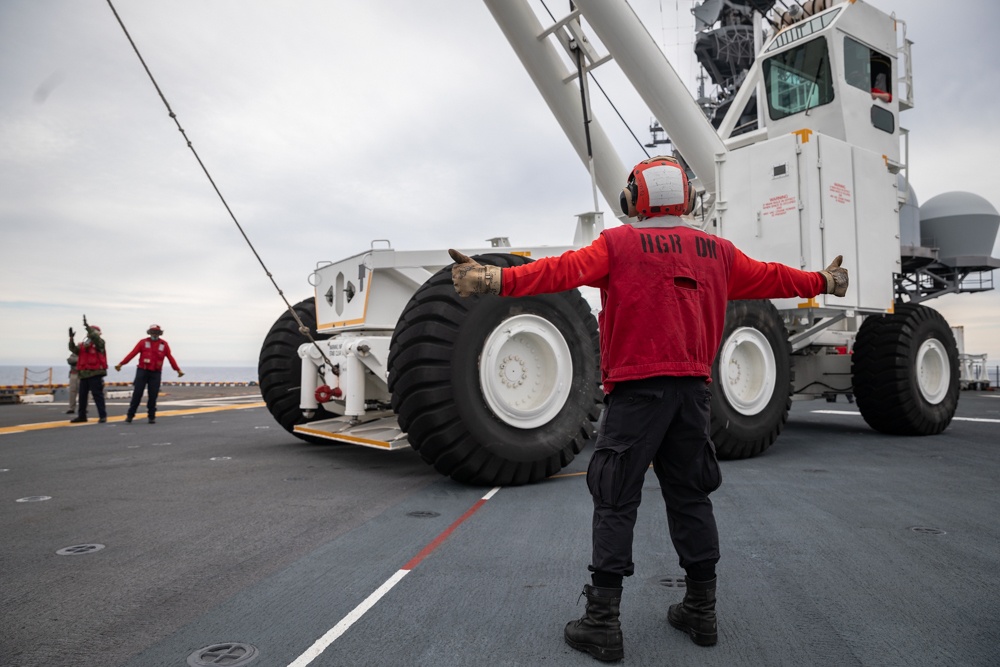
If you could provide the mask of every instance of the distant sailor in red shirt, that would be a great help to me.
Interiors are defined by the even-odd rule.
[[[667,620],[701,646],[717,643],[715,566],[719,559],[719,536],[709,495],[721,485],[721,475],[710,435],[710,372],[722,336],[728,300],[815,296],[823,292],[844,297],[849,279],[839,256],[825,271],[811,272],[751,259],[727,240],[688,226],[681,217],[693,211],[694,192],[681,166],[671,157],[646,159],[635,167],[621,196],[623,214],[638,221],[603,231],[589,247],[513,267],[484,266],[451,249],[453,282],[459,295],[486,294],[522,296],[563,291],[585,285],[600,288],[602,309],[599,315],[601,370],[606,405],[586,478],[594,503],[591,565],[592,585],[586,585],[587,614],[565,626],[564,638],[570,646],[604,661],[621,660],[624,653],[619,613],[623,578],[634,573],[632,555],[633,532],[646,471],[652,463],[665,503],[671,540],[687,575],[684,601],[670,607]]]
[[[147,331],[149,337],[139,341],[132,350],[115,368],[117,372],[134,357],[140,355],[134,383],[134,388],[125,423],[131,423],[140,404],[144,391],[148,391],[147,411],[149,424],[155,423],[156,403],[160,385],[163,362],[167,359],[180,378],[184,375],[171,353],[169,344],[159,337],[164,333],[159,325],[153,323]]]

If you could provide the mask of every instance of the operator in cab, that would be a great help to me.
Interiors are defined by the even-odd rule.
[[[619,617],[624,578],[634,574],[632,555],[633,534],[645,476],[652,463],[665,503],[669,535],[687,577],[684,600],[669,607],[667,621],[702,647],[717,644],[716,565],[720,558],[718,531],[709,495],[721,485],[721,474],[710,432],[711,368],[721,340],[728,300],[794,297],[810,298],[823,293],[845,296],[849,277],[839,255],[825,271],[812,272],[749,258],[729,241],[690,226],[684,219],[694,208],[695,192],[680,164],[673,157],[655,157],[636,164],[621,195],[622,212],[635,222],[607,229],[589,246],[510,268],[483,265],[453,249],[452,279],[459,295],[488,294],[519,297],[589,286],[600,288],[602,309],[599,315],[601,367],[605,406],[586,479],[593,501],[591,582],[582,589],[587,601],[585,616],[567,624],[564,634],[567,644],[602,661],[616,661],[625,657]]]

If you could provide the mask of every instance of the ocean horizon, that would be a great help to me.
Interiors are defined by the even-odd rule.
[[[165,364],[161,381],[168,382],[178,381],[187,382],[257,382],[257,366],[181,366],[185,374],[183,378],[178,378],[176,372]],[[51,368],[51,382],[56,385],[68,383],[68,364],[64,363],[60,365],[0,365],[0,386],[16,385],[21,386],[25,380],[26,369],[28,385],[47,385],[49,381],[49,372]],[[106,382],[133,382],[136,367],[133,362],[117,373],[112,366],[106,378]]]
[[[184,378],[178,378],[176,373],[169,366],[165,366],[162,379],[165,382],[237,382],[256,383],[258,379],[257,366],[183,366],[185,374]],[[25,378],[26,369],[28,385],[47,385],[49,381],[49,372],[51,367],[51,383],[58,385],[68,383],[68,364],[50,366],[42,364],[27,365],[0,365],[0,386],[23,386]],[[126,382],[131,383],[135,375],[135,367],[134,363],[117,372],[110,367],[106,382]],[[1000,386],[1000,364],[992,360],[988,360],[985,366],[987,376],[992,386]]]

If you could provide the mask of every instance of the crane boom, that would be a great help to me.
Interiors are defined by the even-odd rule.
[[[715,167],[716,156],[727,152],[727,148],[648,31],[625,0],[573,0],[638,93],[665,130],[681,155],[698,177],[703,187],[710,192],[716,189]]]
[[[526,0],[483,0],[527,71],[584,165],[590,167],[579,88],[575,84],[575,73],[567,69],[551,39],[544,39],[546,33]],[[595,178],[600,192],[616,215],[620,214],[618,199],[628,171],[597,119],[591,118],[589,123],[594,162]],[[563,33],[562,39],[571,39]],[[579,42],[575,48],[584,48]]]

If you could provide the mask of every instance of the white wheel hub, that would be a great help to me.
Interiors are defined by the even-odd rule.
[[[498,418],[512,426],[524,429],[536,428],[548,422],[558,414],[569,396],[573,377],[572,361],[569,348],[564,337],[554,324],[538,315],[524,314],[514,316],[502,322],[485,341],[479,364],[480,383],[487,405]]]
[[[951,376],[949,359],[944,345],[937,339],[929,338],[920,345],[917,352],[915,368],[918,388],[924,399],[931,404],[939,404],[947,394]]]
[[[734,409],[745,415],[756,415],[768,404],[774,392],[776,384],[776,363],[774,353],[769,342],[764,334],[758,330],[750,327],[742,327],[733,331],[724,343],[720,356],[720,383],[727,400]]]

